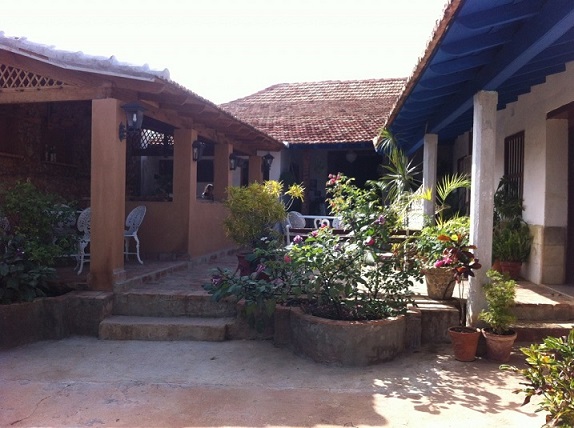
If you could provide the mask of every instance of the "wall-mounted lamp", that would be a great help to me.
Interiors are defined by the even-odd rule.
[[[144,114],[144,109],[139,103],[133,102],[121,106],[126,114],[126,118],[127,126],[121,122],[119,126],[119,137],[120,141],[125,140],[128,135],[131,135],[141,130],[143,119]]]
[[[200,160],[203,155],[203,154],[205,147],[205,143],[198,140],[197,140],[193,142],[192,147],[192,160],[196,162]]]
[[[229,156],[229,168],[230,170],[234,170],[237,168],[239,159],[234,153],[231,153]]]
[[[268,153],[262,157],[263,162],[262,165],[265,170],[269,171],[273,162],[274,158],[270,153]]]

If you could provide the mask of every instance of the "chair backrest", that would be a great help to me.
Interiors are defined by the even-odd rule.
[[[306,221],[302,214],[296,211],[292,211],[288,213],[288,220],[292,228],[305,228],[306,224]]]
[[[77,228],[83,235],[81,239],[86,240],[90,240],[91,220],[91,208],[85,208],[80,214],[77,221]]]
[[[2,231],[7,233],[9,231],[10,227],[10,223],[7,217],[0,217],[0,228]]]
[[[132,234],[137,232],[142,222],[146,212],[146,206],[141,205],[134,208],[128,215],[126,219],[126,223],[125,224],[127,229],[126,232],[128,234]]]

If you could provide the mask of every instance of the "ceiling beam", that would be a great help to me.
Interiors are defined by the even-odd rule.
[[[530,18],[536,15],[540,9],[542,1],[538,0],[529,0],[516,3],[511,3],[492,8],[488,8],[484,10],[459,17],[456,22],[470,29],[481,29],[508,24]]]
[[[551,45],[571,29],[574,21],[574,4],[569,0],[554,0],[546,3],[539,15],[536,27],[526,26],[516,33],[512,40],[503,47],[497,56],[497,60],[484,67],[474,80],[468,83],[463,91],[450,103],[440,110],[430,121],[430,131],[435,134],[473,107],[473,97],[479,90],[495,90],[510,78],[521,68]],[[561,7],[557,7],[556,3],[560,3]]]

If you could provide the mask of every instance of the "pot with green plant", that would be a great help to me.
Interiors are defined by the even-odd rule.
[[[457,216],[450,219],[434,225],[425,226],[419,235],[413,238],[413,252],[417,261],[421,268],[421,272],[424,276],[427,288],[427,294],[429,298],[437,300],[447,300],[452,298],[454,289],[456,284],[453,273],[453,265],[451,261],[444,258],[444,253],[452,244],[450,237],[456,236],[463,240],[457,243],[458,247],[468,246],[468,235],[470,220],[468,216]]]
[[[455,359],[465,362],[473,361],[475,359],[480,333],[478,329],[465,326],[465,315],[464,304],[462,296],[462,282],[472,276],[475,276],[473,270],[480,269],[481,267],[479,260],[475,258],[473,251],[476,247],[467,243],[467,237],[462,234],[455,234],[451,235],[441,235],[437,238],[447,246],[443,251],[442,258],[435,263],[440,267],[450,270],[450,274],[453,282],[458,285],[459,293],[458,303],[459,307],[459,325],[448,328],[448,334],[452,342]]]
[[[505,176],[501,179],[494,197],[494,222],[492,251],[494,264],[493,268],[503,273],[507,273],[514,280],[519,278],[522,264],[528,260],[530,254],[533,238],[528,225],[522,218],[523,204],[518,191],[516,183]]]
[[[487,358],[495,361],[506,362],[509,360],[513,345],[516,339],[517,335],[515,331],[511,329],[511,325],[515,321],[515,317],[512,312],[512,308],[515,304],[516,288],[516,282],[507,275],[491,269],[486,273],[490,281],[484,285],[486,300],[488,307],[479,314],[479,319],[485,322],[488,326],[481,331],[486,340]]]
[[[281,182],[270,180],[262,183],[256,182],[251,183],[247,186],[237,187],[228,187],[227,192],[227,197],[224,203],[229,212],[227,217],[224,221],[224,227],[227,235],[239,245],[239,267],[243,275],[248,275],[254,266],[253,250],[259,246],[267,238],[282,239],[275,228],[277,224],[285,220],[288,208],[282,201],[283,187]],[[293,200],[297,199],[302,200],[304,191],[302,186],[293,183],[284,193]]]

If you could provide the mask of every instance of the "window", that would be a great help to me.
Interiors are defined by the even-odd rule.
[[[504,174],[512,185],[510,188],[519,193],[517,195],[521,200],[523,197],[524,165],[524,130],[518,133],[505,138],[504,151]]]

